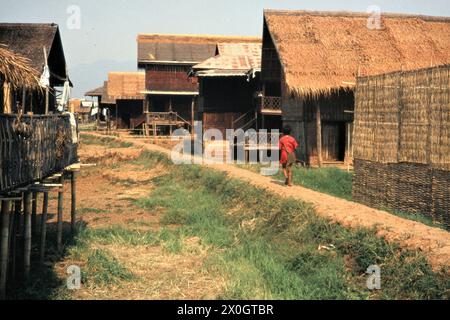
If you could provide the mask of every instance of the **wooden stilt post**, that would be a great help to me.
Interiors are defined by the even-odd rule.
[[[32,232],[32,236],[35,237],[37,233],[37,208],[38,194],[37,192],[33,192],[32,195],[32,212],[31,216]]]
[[[65,177],[61,176],[60,181],[61,186],[58,192],[58,196],[57,217],[57,250],[60,255],[62,252],[62,243],[63,223],[63,190],[64,178]]]
[[[5,299],[6,295],[6,285],[8,269],[9,244],[10,217],[11,209],[11,201],[7,200],[3,200],[1,206],[1,242],[0,246],[1,250],[0,265],[0,299]]]
[[[49,88],[50,87],[46,86],[45,93],[45,114],[48,114],[49,112]],[[44,52],[45,66],[48,68],[47,54],[45,46],[43,48]]]
[[[76,172],[72,170],[71,177],[71,229],[72,235],[75,235],[76,229]]]
[[[322,168],[323,163],[322,158],[322,146],[321,117],[320,104],[321,103],[317,102],[316,107],[316,140],[317,148],[318,162],[318,166]]]
[[[30,273],[31,257],[31,242],[32,238],[31,227],[31,202],[32,194],[27,191],[24,195],[24,263],[24,279],[28,279]]]
[[[12,231],[11,253],[11,276],[12,280],[15,280],[16,276],[16,260],[17,242],[17,238],[18,230],[20,230],[20,221],[21,215],[22,201],[20,200],[16,200],[14,204],[14,215],[13,219],[14,221]]]
[[[195,97],[196,96],[192,97],[191,108],[191,135],[193,136],[195,132],[194,129],[195,113],[194,114],[195,102]]]
[[[48,204],[49,196],[48,192],[44,192],[43,200],[43,204],[41,222],[41,233],[40,254],[40,263],[42,264],[44,261],[45,256],[46,240],[47,219],[48,209]]]

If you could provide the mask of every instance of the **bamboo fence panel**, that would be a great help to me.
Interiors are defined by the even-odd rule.
[[[22,122],[26,124],[29,132],[18,132],[17,127],[13,126],[17,119],[17,115],[12,115],[0,114],[0,193],[8,192],[15,188],[23,186],[42,179],[60,171],[77,161],[77,144],[72,144],[71,131],[71,127],[68,115],[28,116],[22,116]]]
[[[353,193],[355,200],[380,208],[389,208],[405,212],[426,214],[438,221],[450,226],[450,66],[437,67],[407,72],[399,72],[370,77],[358,78],[355,99],[354,152],[355,174],[353,184]]]

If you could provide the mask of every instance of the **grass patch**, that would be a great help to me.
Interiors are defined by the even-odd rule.
[[[294,184],[300,185],[310,189],[348,200],[352,200],[352,181],[353,173],[337,168],[332,167],[320,168],[306,168],[298,166],[293,166],[293,180]],[[259,173],[263,165],[247,165],[238,165],[238,167],[250,170]],[[281,168],[277,175],[272,178],[284,181],[284,176]]]
[[[97,214],[106,213],[107,211],[107,210],[95,208],[87,207],[80,207],[82,208],[78,208],[77,211],[78,214],[83,215],[92,213]]]
[[[106,137],[100,137],[92,135],[86,134],[82,134],[80,135],[81,139],[81,143],[88,145],[100,145],[104,146],[108,148],[128,148],[133,146],[133,144],[129,142],[126,142],[120,141],[112,137],[104,136]]]
[[[90,252],[87,258],[86,266],[82,273],[83,283],[91,283],[97,285],[104,285],[119,284],[123,281],[131,281],[135,279],[135,276],[125,267],[105,250],[95,249]]]
[[[377,237],[374,230],[363,229],[349,230],[316,215],[312,207],[298,201],[280,198],[243,182],[227,178],[224,174],[208,169],[190,165],[173,167],[172,173],[157,180],[155,189],[150,197],[140,200],[138,204],[152,210],[156,208],[164,210],[163,223],[179,225],[179,237],[201,237],[203,243],[212,248],[207,267],[228,276],[228,285],[222,297],[236,299],[365,299],[370,298],[393,299],[445,299],[449,296],[450,278],[444,273],[434,273],[423,255],[414,251],[404,250]],[[382,290],[375,292],[369,291],[365,286],[365,270],[372,264],[380,265],[382,272]],[[318,245],[332,245],[336,249],[318,251]],[[340,174],[326,168],[324,176]]]

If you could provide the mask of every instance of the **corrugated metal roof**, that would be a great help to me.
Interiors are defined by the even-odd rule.
[[[96,96],[102,96],[103,94],[104,86],[99,87],[86,92],[84,95],[87,96],[95,97]]]
[[[216,70],[216,72],[210,72],[210,74],[220,74],[219,70],[243,71],[243,75],[251,69],[260,69],[261,67],[262,43],[237,43],[231,44],[221,43],[217,45],[217,51],[219,54],[200,63],[194,66],[192,70]],[[209,73],[203,72],[202,75],[205,75]]]

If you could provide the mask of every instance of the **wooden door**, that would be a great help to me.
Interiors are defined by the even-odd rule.
[[[322,155],[323,161],[343,161],[345,154],[345,123],[323,123],[322,128]]]

